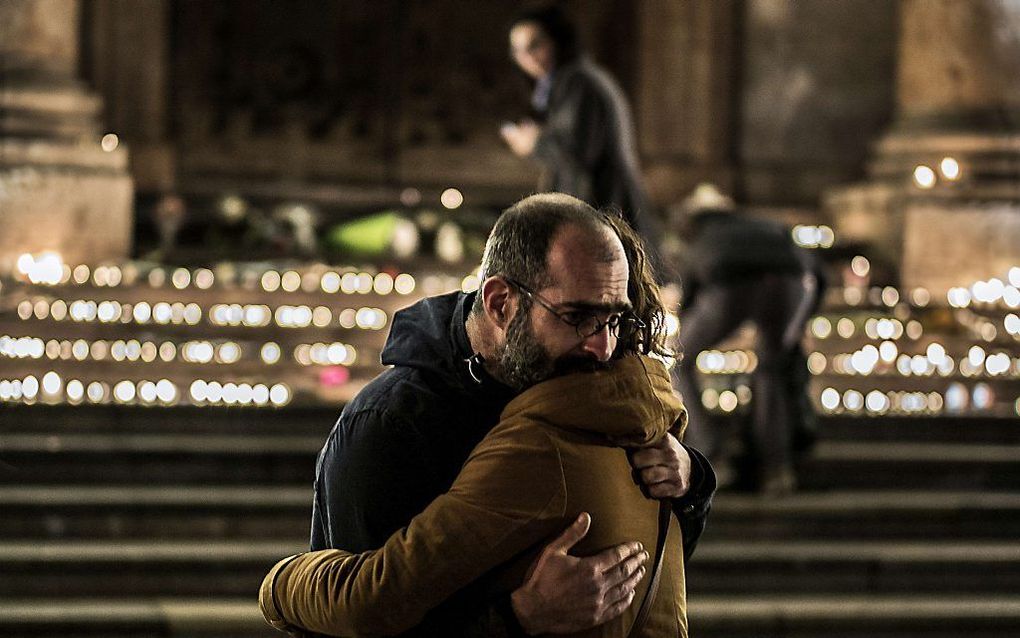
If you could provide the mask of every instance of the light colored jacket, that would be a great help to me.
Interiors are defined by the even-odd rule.
[[[651,554],[656,544],[658,503],[644,497],[635,482],[624,447],[652,443],[672,429],[679,437],[687,420],[685,410],[672,390],[666,368],[654,358],[631,356],[616,362],[610,370],[573,374],[543,382],[522,393],[505,408],[500,422],[473,451],[450,490],[438,498],[378,550],[357,554],[332,549],[306,553],[282,560],[267,574],[260,591],[260,606],[268,622],[279,629],[299,628],[331,635],[396,634],[415,626],[427,612],[458,590],[473,583],[503,597],[521,584],[526,570],[546,542],[559,533],[584,510],[592,514],[592,529],[571,553],[586,556],[623,542],[640,541]],[[685,584],[680,530],[673,516],[658,594],[642,636],[687,636]],[[639,606],[634,603],[622,616],[578,635],[626,637]],[[649,577],[647,572],[634,600],[642,601]]]

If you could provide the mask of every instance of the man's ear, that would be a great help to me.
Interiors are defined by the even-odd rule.
[[[512,319],[517,308],[516,297],[510,284],[502,277],[494,276],[486,279],[482,284],[478,293],[482,296],[483,305],[486,315],[490,322],[502,331],[506,329]]]

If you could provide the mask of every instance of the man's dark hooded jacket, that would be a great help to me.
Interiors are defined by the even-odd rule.
[[[501,411],[516,393],[486,374],[480,365],[468,365],[473,353],[464,327],[474,294],[453,293],[426,299],[396,314],[381,362],[392,367],[378,376],[346,406],[320,453],[316,470],[311,539],[311,550],[335,548],[357,553],[381,547],[392,533],[405,526],[435,498],[449,489],[471,451],[498,421]],[[692,491],[675,505],[683,526],[685,554],[690,555],[705,524],[715,486],[711,467],[701,454],[688,448],[693,462]],[[459,634],[470,616],[478,616],[487,601],[472,600],[470,592],[464,592],[431,613],[413,634],[422,635]]]

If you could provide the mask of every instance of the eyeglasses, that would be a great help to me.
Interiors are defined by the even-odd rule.
[[[574,328],[580,338],[585,339],[600,332],[607,326],[611,334],[622,340],[627,339],[640,330],[645,328],[645,323],[631,312],[611,314],[607,319],[601,320],[597,313],[589,311],[569,311],[561,312],[531,288],[512,278],[504,277],[506,281],[531,298],[546,310],[568,325]]]

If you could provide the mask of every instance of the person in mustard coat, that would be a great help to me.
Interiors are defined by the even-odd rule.
[[[338,549],[309,552],[282,560],[266,576],[259,595],[262,611],[272,625],[284,630],[296,627],[329,635],[393,635],[413,627],[431,609],[465,586],[481,587],[496,595],[514,590],[526,577],[525,570],[536,558],[537,547],[579,516],[591,515],[591,530],[572,550],[583,556],[627,540],[637,540],[650,552],[657,542],[657,501],[644,497],[632,478],[626,448],[650,443],[685,424],[683,405],[671,390],[669,374],[660,360],[634,354],[617,361],[608,369],[557,377],[531,387],[508,404],[499,423],[473,451],[450,491],[440,496],[406,528],[394,534],[380,550],[353,554]],[[659,587],[641,636],[687,636],[683,554],[677,520],[672,517]],[[631,605],[622,615],[579,635],[625,637],[634,623],[637,605]],[[621,603],[628,604],[642,597],[649,581],[647,568],[638,571],[638,584]]]

